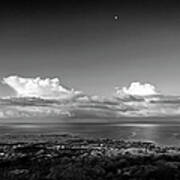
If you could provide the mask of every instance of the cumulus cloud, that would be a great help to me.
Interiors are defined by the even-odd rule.
[[[140,82],[133,82],[128,86],[130,87],[121,87],[123,88],[116,87],[116,94],[121,97],[122,96],[148,96],[157,95],[159,94],[154,85],[148,83],[144,83],[144,84]]]
[[[71,98],[75,96],[77,96],[82,93],[81,92],[73,90],[74,89],[69,89],[63,86],[58,78],[44,78],[44,79],[39,77],[33,78],[28,78],[16,76],[11,76],[3,78],[3,83],[8,85],[9,86],[13,89],[14,89],[17,94],[15,94],[19,97],[35,97],[49,99],[66,99]]]

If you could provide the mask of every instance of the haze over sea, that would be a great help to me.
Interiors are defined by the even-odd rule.
[[[66,133],[70,134],[79,135],[83,137],[108,138],[122,139],[129,140],[139,140],[152,141],[162,145],[171,145],[180,146],[180,123],[179,118],[125,118],[117,120],[109,119],[74,119],[68,120],[70,119],[64,119],[60,120],[56,118],[38,119],[32,119],[29,118],[25,119],[15,119],[11,120],[1,121],[0,128],[1,136],[4,135],[35,134],[62,134]]]

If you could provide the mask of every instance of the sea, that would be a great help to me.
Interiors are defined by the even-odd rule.
[[[44,134],[70,134],[77,135],[81,137],[102,138],[109,138],[129,140],[148,141],[156,143],[161,145],[176,146],[180,146],[180,118],[173,118],[169,117],[163,118],[156,117],[150,118],[131,118],[109,119],[88,119],[84,118],[78,119],[61,119],[49,117],[45,119],[44,118],[38,119],[35,118],[31,119],[30,118],[22,119],[0,120],[0,135],[16,135],[23,134],[27,135]]]

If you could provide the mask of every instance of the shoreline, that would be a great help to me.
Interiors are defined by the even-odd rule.
[[[29,133],[23,134],[25,133],[20,134],[12,133],[8,133],[0,135],[0,144],[4,142],[8,142],[9,144],[16,143],[44,143],[48,141],[51,141],[52,143],[57,141],[61,142],[62,138],[73,138],[90,139],[97,140],[110,139],[116,141],[133,142],[142,142],[155,144],[157,146],[161,147],[165,147],[180,148],[180,145],[173,145],[163,144],[156,142],[152,140],[146,139],[127,138],[127,139],[122,138],[104,137],[100,137],[88,136],[76,133],[34,133],[36,134]],[[57,138],[59,139],[56,139]]]
[[[13,136],[7,135],[8,141],[4,137],[4,142],[0,140],[0,174],[2,180],[19,179],[27,180],[25,179],[38,180],[42,179],[53,180],[60,179],[64,180],[73,179],[77,180],[82,179],[140,179],[157,179],[161,178],[178,179],[180,178],[180,147],[164,146],[160,146],[152,142],[140,141],[129,141],[106,138],[85,138],[67,134],[61,135],[38,135],[40,136],[33,135],[30,137],[24,136],[20,141],[17,136]]]

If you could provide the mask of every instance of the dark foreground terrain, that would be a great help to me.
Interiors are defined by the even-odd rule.
[[[180,179],[180,148],[170,147],[161,147],[150,142],[130,142],[121,140],[105,139],[90,139],[67,135],[51,135],[43,136],[45,135],[33,136],[6,136],[0,138],[0,179],[3,180],[48,180],[109,180],[115,179],[122,180],[120,179],[142,180],[147,179],[151,180],[156,179]]]

